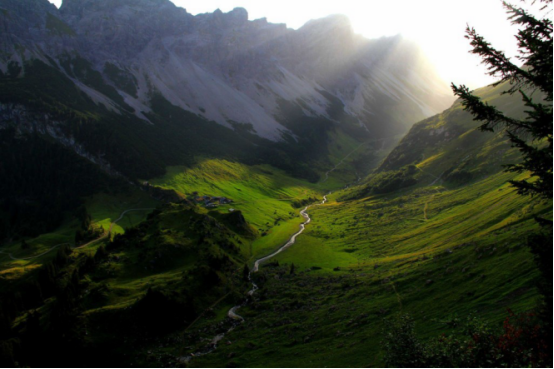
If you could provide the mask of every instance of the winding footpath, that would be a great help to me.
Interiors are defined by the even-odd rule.
[[[136,209],[128,209],[122,212],[120,216],[115,221],[111,222],[109,230],[97,238],[93,240],[92,240],[85,244],[74,248],[79,249],[80,249],[85,247],[102,239],[107,237],[110,234],[112,230],[114,225],[124,217],[128,212],[137,211],[141,211],[154,210],[154,208],[138,208]]]
[[[353,150],[344,157],[343,157],[339,163],[338,163],[331,169],[325,173],[325,179],[320,183],[325,183],[329,178],[329,174],[335,170],[352,154],[356,151],[362,146],[367,143],[363,143],[359,145]]]
[[[442,193],[437,189],[435,188],[436,193],[432,195],[428,201],[424,203],[423,215],[424,221],[428,221],[427,212],[429,204],[429,203],[433,201],[436,195]],[[434,185],[437,181],[441,180],[443,174],[447,171],[443,171],[438,177],[428,172],[422,170],[421,168],[417,167],[422,173],[426,174],[435,178],[428,186],[429,187]]]
[[[109,230],[97,238],[92,240],[85,244],[74,248],[76,249],[80,249],[90,245],[91,244],[101,240],[107,237],[112,230],[114,225],[124,217],[128,212],[139,211],[154,210],[154,208],[139,208],[135,209],[128,209],[122,212],[120,216],[115,221],[111,222]],[[44,252],[40,254],[28,257],[22,258],[16,258],[10,253],[0,250],[0,253],[8,255],[12,260],[28,260],[40,257],[61,246],[67,245],[74,246],[74,244],[68,243],[62,243],[57,245],[56,245]]]
[[[8,253],[4,251],[0,251],[0,253],[8,255],[12,260],[28,260],[36,258],[44,255],[57,248],[58,247],[65,245],[72,245],[69,243],[63,243],[56,245],[51,248],[48,250],[40,254],[29,257],[23,258],[18,258],[14,257],[11,253]]]

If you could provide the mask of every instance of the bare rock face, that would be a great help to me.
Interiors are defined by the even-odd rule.
[[[164,37],[181,34],[190,30],[192,16],[186,13],[185,9],[179,8],[169,1],[157,0],[65,0],[59,12],[65,21],[76,31],[80,43],[79,52],[95,63],[101,64],[107,60],[115,60],[125,63],[133,59],[152,41],[158,41]]]
[[[10,62],[24,63],[35,57],[62,70],[59,61],[78,56],[87,60],[135,111],[138,118],[146,119],[142,112],[147,111],[153,94],[161,94],[174,105],[229,127],[236,123],[249,124],[258,135],[277,141],[291,128],[283,125],[286,120],[283,105],[293,106],[308,117],[323,117],[339,123],[347,120],[365,128],[376,138],[388,137],[404,133],[411,124],[446,109],[453,100],[447,85],[440,80],[416,46],[399,37],[393,37],[369,40],[355,34],[348,19],[341,15],[311,21],[295,32],[282,24],[272,24],[263,19],[250,21],[246,10],[239,7],[226,14],[220,11],[194,16],[167,0],[65,0],[59,11],[46,0],[5,0],[0,3],[0,70],[5,73]],[[106,105],[117,106],[117,102],[99,92],[82,87],[85,92]]]

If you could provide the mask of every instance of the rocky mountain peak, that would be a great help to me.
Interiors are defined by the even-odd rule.
[[[60,10],[69,11],[75,9],[90,9],[94,8],[99,9],[114,9],[123,6],[131,6],[141,8],[141,7],[146,8],[168,6],[177,7],[169,0],[63,0]]]
[[[248,13],[246,9],[239,7],[235,8],[230,12],[226,15],[235,22],[241,24],[246,23],[248,20]]]
[[[211,27],[211,29],[205,29],[206,32],[215,33],[223,29],[240,27],[246,25],[248,21],[248,14],[245,8],[235,8],[231,11],[226,13],[217,8],[213,13],[208,13],[200,14],[195,17],[199,24],[205,27]]]
[[[340,14],[335,14],[319,19],[311,20],[298,30],[304,32],[337,32],[345,33],[354,34],[352,25],[350,19],[346,15]]]
[[[111,84],[142,119],[142,112],[149,112],[150,97],[158,93],[175,106],[227,126],[238,123],[251,125],[258,135],[277,140],[286,129],[281,123],[283,119],[283,102],[298,106],[306,116],[323,116],[329,118],[328,110],[331,105],[344,105],[344,113],[359,124],[380,135],[395,134],[403,130],[403,126],[442,110],[450,99],[448,86],[438,83],[433,70],[418,64],[417,51],[398,38],[366,39],[354,33],[349,17],[337,14],[310,21],[298,30],[287,29],[286,25],[269,23],[265,18],[251,21],[245,8],[236,8],[226,14],[220,10],[194,16],[167,0],[65,0],[59,10],[46,0],[0,0],[7,12],[17,14],[18,18],[9,19],[0,13],[0,26],[5,22],[7,32],[0,34],[0,48],[8,57],[0,61],[0,69],[5,71],[10,59],[18,60],[36,57],[51,60],[68,55],[77,55],[86,60]],[[116,102],[99,92],[79,85],[93,100],[116,106]],[[406,113],[398,119],[389,117],[384,107],[402,105]],[[17,44],[34,51],[25,56],[18,55]]]

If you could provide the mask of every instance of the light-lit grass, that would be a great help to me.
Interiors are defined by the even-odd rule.
[[[233,204],[220,207],[224,209],[233,208],[241,210],[246,220],[258,230],[259,234],[265,233],[268,235],[259,237],[252,245],[246,245],[243,251],[247,258],[262,255],[278,247],[287,240],[303,220],[298,213],[300,209],[293,208],[292,202],[312,198],[321,198],[321,193],[314,189],[314,185],[308,182],[290,177],[280,170],[266,165],[254,166],[247,166],[243,164],[221,160],[201,160],[198,165],[191,168],[177,167],[171,167],[165,176],[151,181],[152,185],[175,190],[189,197],[196,191],[199,195],[222,196],[233,199]]]
[[[58,245],[67,243],[73,245],[76,231],[80,225],[75,217],[67,214],[66,219],[60,227],[53,232],[43,234],[35,238],[25,240],[31,247],[26,250],[21,250],[21,241],[9,243],[1,249],[5,252],[0,254],[0,270],[15,268],[20,268],[20,278],[27,272],[51,260],[56,254],[57,247],[53,248]],[[132,208],[154,208],[158,202],[150,197],[145,193],[137,189],[131,189],[130,191],[111,195],[103,193],[97,194],[86,200],[85,205],[94,225],[101,226],[107,231],[114,220],[118,219],[123,211]],[[112,228],[112,234],[123,233],[124,229],[136,225],[145,219],[149,211],[129,212]],[[98,247],[99,243],[93,243],[88,247],[93,251]],[[8,254],[16,258],[21,258],[26,260],[12,260]]]
[[[303,234],[297,238],[301,240],[283,253],[274,258],[282,263],[294,264],[301,268],[321,267],[329,270],[338,266],[353,265],[357,263],[356,255],[340,250],[334,249],[323,240],[312,236],[308,234]]]
[[[110,228],[111,223],[120,217],[123,212],[128,209],[140,209],[155,208],[159,201],[152,198],[142,191],[136,189],[126,193],[121,193],[116,195],[103,193],[97,194],[86,200],[86,207],[88,212],[91,216],[94,224],[98,226],[102,226],[106,231]],[[112,227],[112,234],[123,233],[125,229],[136,225],[145,219],[149,211],[145,210],[146,211],[127,212],[119,222]]]
[[[349,267],[360,260],[366,264],[386,262],[405,255],[414,256],[426,254],[430,255],[465,243],[485,240],[495,232],[521,223],[533,225],[532,216],[549,210],[544,204],[517,195],[507,182],[514,175],[498,174],[467,187],[451,190],[439,187],[416,189],[405,193],[401,196],[378,196],[341,203],[330,203],[321,207],[315,207],[310,210],[312,221],[304,234],[298,238],[297,245],[286,253],[305,252],[305,248],[312,247],[315,254],[318,250],[318,243],[308,239],[313,236],[336,252],[348,253],[349,258],[341,258],[331,253],[322,252],[322,255],[328,255],[335,266]],[[283,254],[276,258],[291,261],[294,257]],[[426,206],[428,221],[424,220],[423,211]],[[299,257],[299,264],[304,263],[304,259]]]
[[[524,243],[525,237],[538,228],[532,216],[539,215],[552,219],[552,205],[516,195],[506,181],[518,176],[500,173],[462,188],[449,189],[439,186],[416,188],[385,196],[377,196],[343,202],[333,202],[310,210],[312,221],[295,245],[276,257],[281,267],[263,267],[259,273],[265,273],[267,282],[262,283],[255,302],[238,311],[247,321],[225,337],[232,344],[220,346],[213,354],[194,360],[192,366],[222,366],[229,365],[263,367],[383,366],[380,342],[383,338],[384,320],[402,312],[415,317],[417,331],[425,339],[455,330],[448,322],[458,318],[461,324],[471,313],[499,326],[506,316],[508,307],[515,312],[526,311],[535,307],[538,295],[536,284],[538,273],[531,254]],[[290,276],[288,272],[291,262],[296,265],[296,275]],[[423,217],[424,205],[428,203],[428,222]]]

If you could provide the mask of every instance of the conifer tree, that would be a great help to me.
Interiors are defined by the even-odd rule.
[[[515,65],[503,52],[496,49],[474,30],[468,26],[466,36],[473,48],[471,52],[481,56],[483,63],[488,66],[489,75],[500,78],[496,85],[509,81],[511,88],[504,93],[510,94],[519,93],[525,105],[526,119],[516,119],[505,114],[476,96],[464,85],[458,86],[452,84],[453,91],[461,99],[465,109],[473,115],[475,120],[484,122],[479,129],[483,131],[495,131],[503,128],[512,145],[521,152],[522,162],[506,165],[506,171],[519,173],[528,172],[532,175],[529,179],[510,181],[519,194],[539,197],[552,203],[553,193],[553,152],[552,148],[553,132],[553,41],[552,37],[553,27],[552,21],[546,17],[539,19],[523,8],[503,2],[512,23],[521,26],[516,36],[519,54],[517,58],[524,63],[522,67]],[[542,275],[539,288],[544,300],[541,312],[550,352],[552,345],[552,221],[537,217],[536,219],[542,227],[542,233],[531,235],[526,243],[534,255],[536,263]],[[541,11],[545,11],[552,6],[552,0],[538,0],[543,6]],[[549,356],[550,363],[553,356]],[[551,14],[551,8],[547,14]]]
[[[459,86],[451,84],[455,95],[459,96],[466,110],[473,115],[475,120],[484,122],[479,129],[486,131],[494,131],[504,128],[511,144],[521,152],[523,161],[505,166],[508,172],[520,172],[530,171],[531,179],[510,181],[520,194],[538,196],[547,199],[552,199],[553,162],[552,149],[553,114],[552,106],[553,86],[552,21],[547,18],[538,19],[526,10],[503,2],[512,22],[522,27],[516,36],[519,52],[518,58],[524,63],[520,68],[510,60],[503,52],[496,49],[472,28],[468,26],[466,36],[473,48],[471,52],[480,56],[489,69],[489,75],[501,78],[494,85],[509,81],[511,88],[505,92],[509,94],[520,93],[527,110],[525,119],[517,119],[507,116],[496,108],[483,101],[463,85]],[[540,0],[546,5],[543,9],[552,3],[552,0]]]
[[[97,263],[107,258],[108,254],[108,253],[103,245],[101,245],[97,250],[94,256],[94,259]]]
[[[249,266],[245,264],[242,272],[244,281],[248,281],[249,280],[250,270],[248,267]]]

